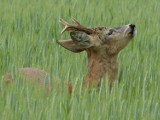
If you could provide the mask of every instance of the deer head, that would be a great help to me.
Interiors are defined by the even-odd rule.
[[[85,78],[85,82],[84,82],[87,86],[94,85],[99,85],[102,77],[107,73],[110,81],[110,85],[112,86],[113,81],[116,79],[118,67],[117,62],[117,56],[121,49],[123,49],[132,38],[134,37],[135,33],[135,26],[134,24],[130,24],[119,27],[99,27],[91,29],[92,28],[86,28],[80,24],[77,20],[73,19],[71,20],[77,25],[75,26],[71,25],[66,22],[63,20],[59,21],[65,26],[62,32],[62,33],[67,30],[71,30],[70,35],[71,39],[58,41],[59,44],[70,51],[78,53],[79,52],[86,51],[88,55],[88,72]]]

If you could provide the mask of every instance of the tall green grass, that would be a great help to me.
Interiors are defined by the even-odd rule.
[[[100,0],[49,0],[0,0],[0,79],[0,120],[51,120],[57,119],[61,120],[65,119],[72,120],[89,120],[87,119],[96,120],[160,120],[160,114],[160,63],[160,16],[159,12],[160,8],[160,2],[156,0]],[[78,83],[81,83],[86,72],[87,61],[85,53],[75,54],[68,51],[56,44],[56,40],[69,38],[69,34],[59,35],[62,28],[59,24],[59,19],[62,18],[68,21],[73,17],[76,18],[83,24],[89,27],[104,26],[117,26],[132,23],[136,24],[138,33],[134,40],[119,54],[119,75],[120,83],[116,82],[111,95],[109,91],[108,85],[104,85],[99,92],[93,90],[89,93],[84,91]],[[70,97],[67,93],[65,86],[61,86],[62,89],[57,88],[46,94],[45,92],[45,88],[38,88],[33,84],[31,84],[17,77],[10,86],[6,86],[4,80],[4,75],[9,71],[13,72],[16,69],[22,67],[36,67],[41,69],[47,71],[52,78],[58,78],[65,81],[72,81],[74,90],[73,95]]]

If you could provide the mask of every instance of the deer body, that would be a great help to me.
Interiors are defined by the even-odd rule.
[[[91,28],[86,28],[79,23],[79,22],[74,19],[71,20],[78,26],[74,26],[69,24],[63,20],[61,19],[60,21],[64,27],[64,28],[61,33],[62,33],[68,30],[71,30],[70,35],[71,39],[57,41],[61,46],[69,50],[70,51],[77,53],[84,51],[86,51],[88,56],[88,68],[86,76],[84,78],[84,86],[87,87],[95,86],[99,86],[101,82],[101,79],[106,75],[108,78],[110,83],[110,87],[114,86],[113,85],[114,79],[115,81],[117,76],[118,70],[118,63],[117,56],[121,49],[123,49],[134,36],[135,32],[135,25],[133,24],[125,25],[120,27],[112,28],[103,27]],[[27,78],[33,80],[38,80],[43,81],[45,78],[47,74],[45,72],[35,68],[21,68],[23,69],[19,69],[19,73],[23,75]],[[72,86],[71,84],[68,84],[68,89],[71,93]],[[8,74],[8,80],[6,81],[10,81],[10,78]]]
[[[15,71],[14,75],[15,75],[19,74],[32,81],[40,81],[38,82],[43,83],[47,75],[47,73],[37,68],[22,68],[18,69],[17,71]],[[8,73],[5,78],[7,83],[9,83],[12,77],[10,73]]]
[[[14,76],[19,75],[21,77],[26,78],[24,79],[32,81],[39,85],[43,86],[45,85],[47,92],[49,89],[49,87],[52,88],[55,86],[60,86],[61,82],[62,81],[58,80],[57,79],[52,81],[53,84],[50,84],[53,86],[48,85],[51,83],[48,81],[46,81],[48,77],[48,74],[44,71],[37,68],[22,68],[18,69],[14,74],[13,72]],[[72,85],[69,81],[69,83],[65,83],[65,82],[62,84],[66,84],[66,88],[67,88],[69,94],[71,95],[72,93]],[[8,84],[10,83],[12,79],[12,76],[9,72],[5,77],[6,83]]]

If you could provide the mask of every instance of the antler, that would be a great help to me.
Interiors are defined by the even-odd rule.
[[[92,29],[88,28],[87,28],[81,25],[77,20],[73,18],[74,19],[71,19],[74,24],[76,24],[76,26],[68,24],[67,22],[62,19],[60,19],[60,23],[64,26],[64,28],[61,32],[61,34],[66,31],[71,30],[76,30],[84,32],[88,34],[92,34],[96,32]]]

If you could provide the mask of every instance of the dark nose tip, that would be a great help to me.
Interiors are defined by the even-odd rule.
[[[133,24],[131,24],[129,25],[131,29],[134,29],[135,27],[135,25]]]

